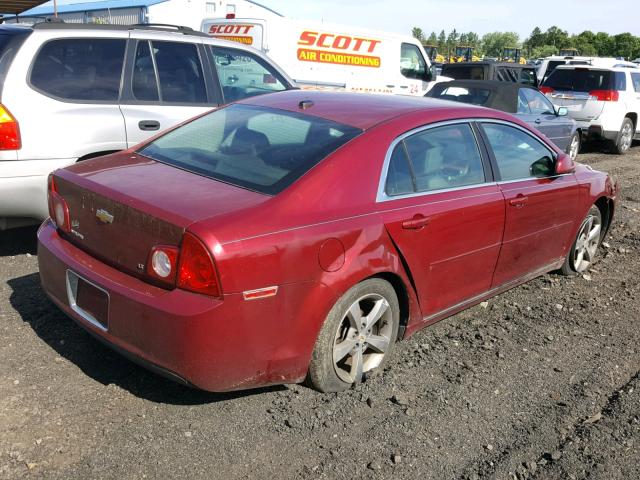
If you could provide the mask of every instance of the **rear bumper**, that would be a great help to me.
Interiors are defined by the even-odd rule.
[[[602,140],[616,140],[619,132],[618,130],[607,129],[607,128],[598,122],[576,122],[578,128],[582,132],[582,136],[584,140],[595,140],[593,141]]]
[[[47,180],[49,173],[57,169],[67,166],[75,161],[75,159],[57,159],[55,160],[24,160],[0,161],[0,218],[23,217],[36,219],[41,221],[48,217],[47,194]]]
[[[127,357],[167,377],[210,391],[226,391],[282,383],[296,383],[304,379],[317,333],[317,326],[304,324],[308,317],[297,314],[298,308],[304,308],[302,299],[327,294],[329,289],[313,282],[280,286],[277,296],[257,301],[245,301],[241,294],[229,294],[217,299],[177,289],[169,291],[148,284],[98,261],[60,237],[51,222],[47,220],[38,233],[38,256],[41,280],[44,290],[57,306],[86,330]],[[88,321],[70,307],[66,287],[67,269],[106,291],[109,295],[108,324],[105,330]]]

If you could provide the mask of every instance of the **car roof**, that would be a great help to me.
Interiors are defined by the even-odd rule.
[[[630,62],[626,62],[620,61],[620,63],[609,66],[605,65],[561,65],[555,68],[557,69],[566,70],[573,70],[577,69],[584,70],[586,69],[591,70],[616,71],[624,72],[625,71],[632,71],[636,70],[640,71],[640,67]]]
[[[348,125],[364,130],[386,121],[418,111],[431,111],[456,110],[457,117],[471,116],[477,116],[478,109],[482,107],[421,97],[414,97],[394,95],[382,95],[342,92],[330,92],[303,90],[291,90],[247,98],[237,103],[278,109],[307,114],[327,119],[341,124]],[[311,106],[301,108],[302,102],[312,102]]]
[[[527,68],[531,69],[535,66],[527,64],[521,64],[513,62],[506,62],[484,61],[478,61],[476,62],[461,62],[446,64],[446,68],[455,68],[464,67],[481,66],[479,67],[488,66],[498,67],[521,68]]]

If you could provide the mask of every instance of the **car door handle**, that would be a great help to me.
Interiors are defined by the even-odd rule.
[[[535,120],[536,125],[537,124],[540,124],[541,122],[541,118],[540,120],[539,118]]]
[[[400,85],[400,88],[407,89],[405,88],[409,88],[409,86],[407,85]]]
[[[418,230],[424,228],[430,222],[430,218],[424,216],[420,214],[416,214],[413,218],[406,220],[402,221],[402,229]]]
[[[518,195],[518,196],[510,200],[509,199],[509,204],[517,208],[521,208],[526,205],[527,201],[528,201],[528,197],[521,194]]]
[[[160,128],[160,123],[159,121],[151,120],[143,120],[138,123],[138,125],[140,130],[147,131],[152,131],[159,130]]]

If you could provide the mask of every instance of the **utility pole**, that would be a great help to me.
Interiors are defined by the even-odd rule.
[[[53,0],[54,12],[54,17],[56,18],[58,17],[57,6],[57,0]]]

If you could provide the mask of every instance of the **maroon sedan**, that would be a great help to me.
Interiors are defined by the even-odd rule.
[[[552,269],[571,275],[588,269],[613,217],[618,189],[610,176],[573,162],[544,137],[510,115],[496,111],[437,100],[336,93],[291,91],[249,99],[201,116],[134,149],[80,163],[54,173],[50,180],[50,219],[39,229],[39,264],[43,287],[54,302],[85,329],[120,352],[158,372],[206,390],[221,391],[307,380],[320,391],[340,391],[386,363],[396,340]]]

